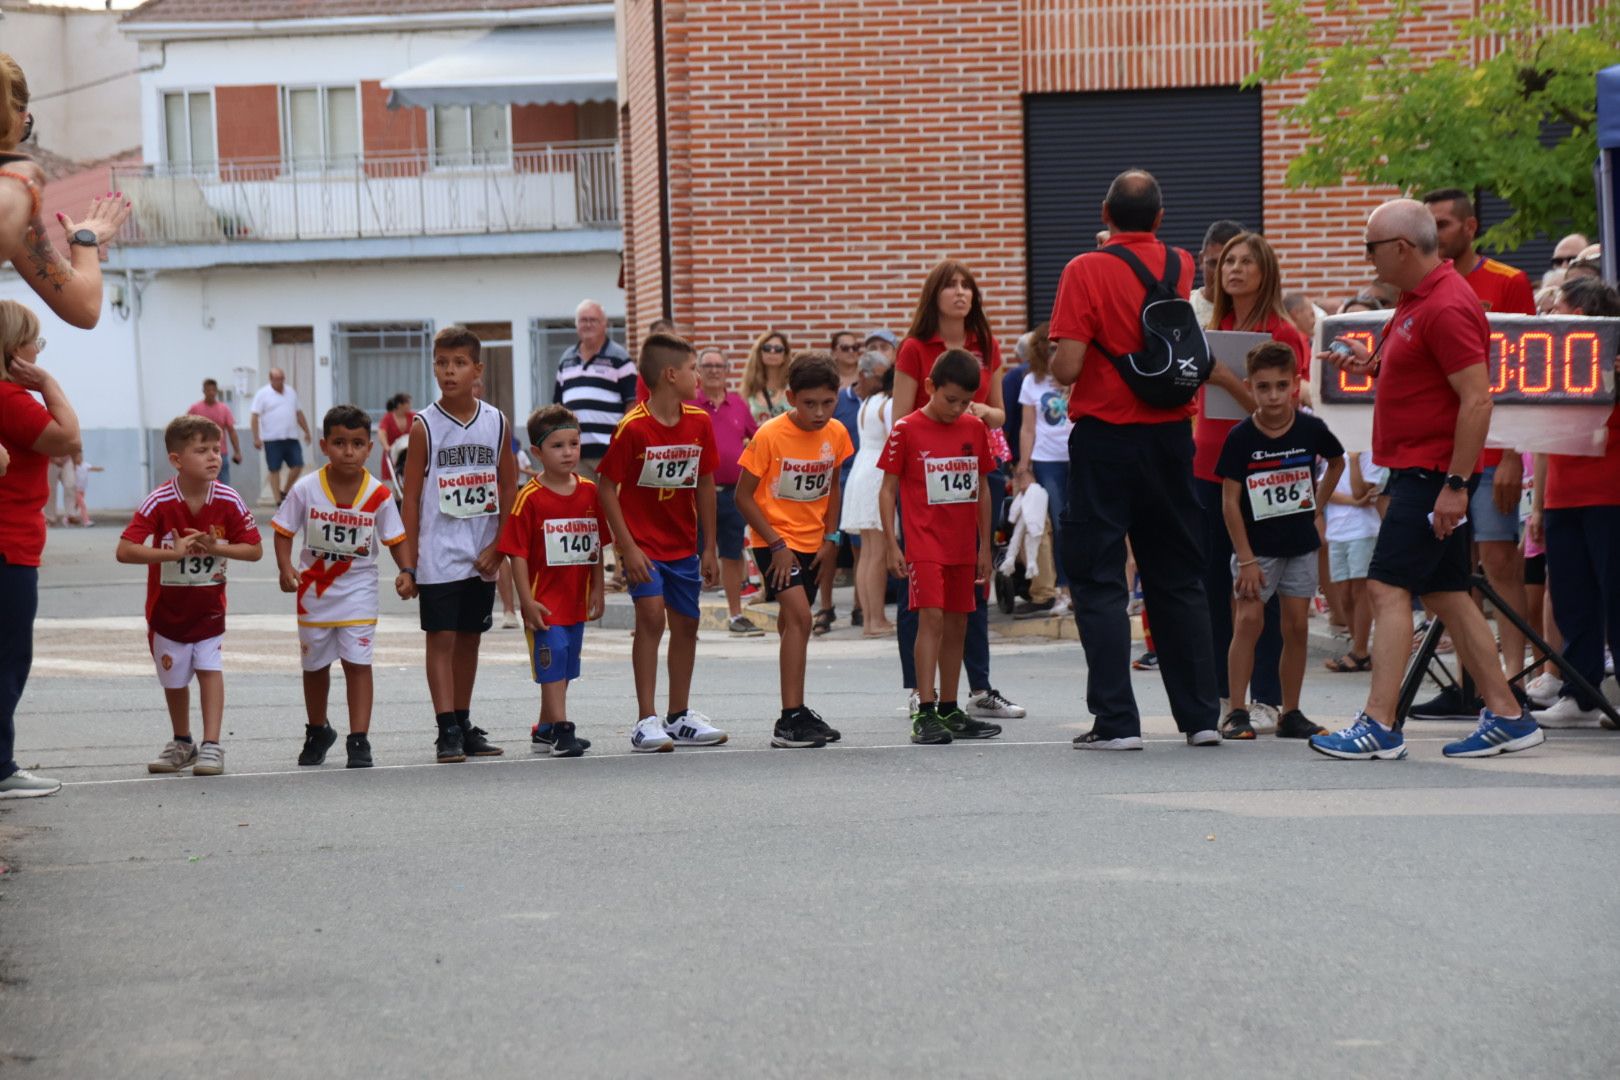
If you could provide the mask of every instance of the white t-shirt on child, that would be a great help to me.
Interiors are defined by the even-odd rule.
[[[1374,538],[1378,535],[1381,519],[1375,506],[1352,506],[1330,502],[1325,505],[1325,531],[1328,542],[1344,542],[1353,540]],[[1381,488],[1388,478],[1388,470],[1373,463],[1371,451],[1361,451],[1358,456],[1363,478],[1376,488]],[[1337,494],[1352,495],[1348,461],[1335,490]]]

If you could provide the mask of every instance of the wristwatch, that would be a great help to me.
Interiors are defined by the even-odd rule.
[[[832,544],[836,546],[842,543],[843,535],[842,531],[835,531],[824,535],[824,541]]]
[[[68,242],[70,246],[78,246],[95,248],[101,246],[96,233],[92,229],[82,228],[74,231],[68,236]]]
[[[1465,489],[1467,485],[1467,479],[1459,474],[1448,474],[1444,481],[1446,488],[1452,491],[1461,491]]]
[[[408,575],[415,581],[417,577],[417,569],[414,567],[401,567],[400,572]]]

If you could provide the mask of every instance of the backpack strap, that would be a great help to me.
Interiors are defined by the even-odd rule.
[[[1165,254],[1165,267],[1162,278],[1155,278],[1138,257],[1123,246],[1105,246],[1100,251],[1115,256],[1129,265],[1145,289],[1151,290],[1160,283],[1172,292],[1176,291],[1180,269],[1179,250],[1166,245],[1161,244]]]

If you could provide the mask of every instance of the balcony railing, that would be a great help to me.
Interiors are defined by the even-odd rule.
[[[611,141],[518,146],[488,162],[445,163],[424,152],[402,155],[370,156],[344,164],[290,160],[239,160],[195,166],[146,165],[113,169],[113,181],[133,203],[133,213],[119,240],[128,244],[213,244],[615,228],[619,225],[618,147]]]

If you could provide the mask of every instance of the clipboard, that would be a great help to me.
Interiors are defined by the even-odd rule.
[[[1256,346],[1272,340],[1271,334],[1234,331],[1204,331],[1213,359],[1237,375],[1239,381],[1247,377],[1245,357]],[[1211,418],[1226,420],[1245,420],[1251,415],[1230,394],[1209,382],[1204,386],[1205,402],[1205,415]]]

